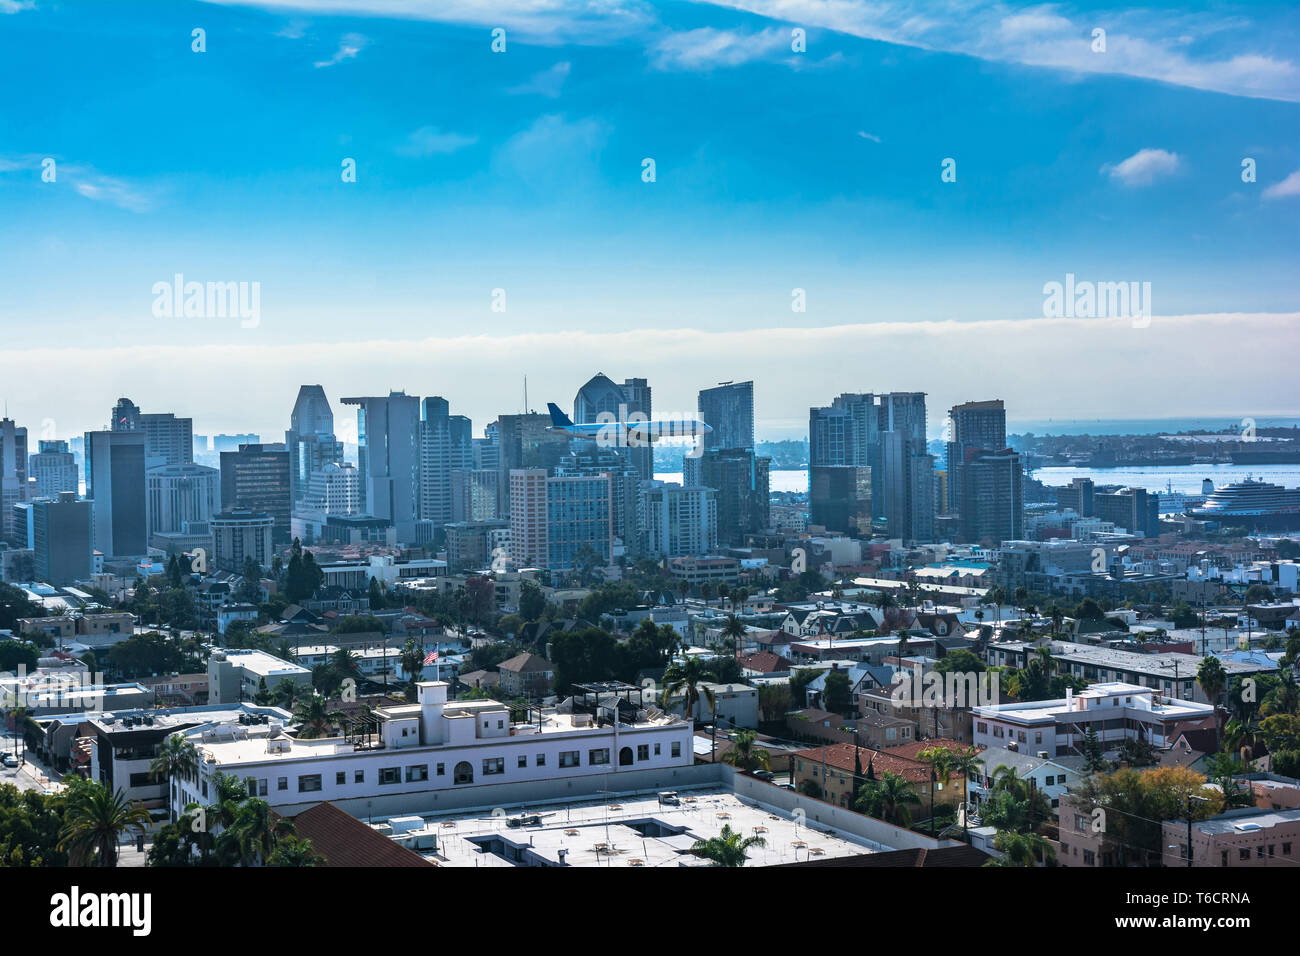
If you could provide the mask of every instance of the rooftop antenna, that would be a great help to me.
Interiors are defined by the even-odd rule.
[[[524,404],[523,413],[528,415],[529,409],[528,405],[527,388],[527,378],[525,374],[524,379]]]

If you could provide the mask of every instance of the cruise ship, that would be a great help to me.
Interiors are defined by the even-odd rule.
[[[1300,489],[1290,489],[1248,477],[1244,481],[1231,483],[1215,490],[1200,508],[1189,509],[1188,514],[1198,520],[1215,521],[1225,525],[1243,525],[1252,530],[1288,530],[1300,528]]]

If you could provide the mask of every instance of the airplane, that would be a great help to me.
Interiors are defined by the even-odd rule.
[[[701,421],[688,419],[648,420],[634,412],[626,421],[617,421],[611,413],[601,413],[596,423],[576,424],[555,404],[547,402],[553,424],[546,430],[562,432],[576,438],[594,439],[601,443],[619,447],[635,447],[646,444],[658,438],[679,437],[693,438],[713,431],[712,427]]]

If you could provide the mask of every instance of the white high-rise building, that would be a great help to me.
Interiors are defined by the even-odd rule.
[[[195,464],[161,466],[148,469],[146,475],[148,533],[180,533],[187,523],[207,522],[221,510],[220,491],[220,473],[218,469]]]
[[[641,483],[640,518],[645,551],[650,555],[669,557],[694,556],[713,553],[717,548],[717,502],[715,489],[698,486],[684,487],[678,484],[656,481]]]

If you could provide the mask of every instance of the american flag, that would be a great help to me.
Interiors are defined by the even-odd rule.
[[[438,659],[438,653],[436,649],[427,654],[424,660],[424,665],[427,666],[434,664]]]

